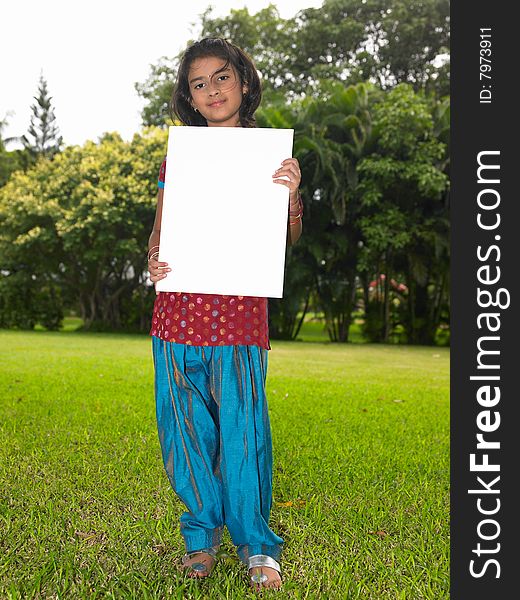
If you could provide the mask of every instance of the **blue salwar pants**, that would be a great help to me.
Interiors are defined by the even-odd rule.
[[[155,374],[156,417],[164,467],[173,490],[188,510],[180,516],[180,530],[188,552],[221,544],[223,525],[227,527],[240,559],[245,565],[251,555],[264,554],[279,560],[284,540],[271,530],[268,523],[272,504],[272,441],[265,388],[268,350],[252,345],[198,346],[175,343],[151,336]]]

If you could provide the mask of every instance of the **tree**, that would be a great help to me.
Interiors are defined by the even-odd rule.
[[[6,151],[6,145],[12,142],[18,139],[14,137],[4,138],[3,136],[4,130],[8,124],[7,116],[14,114],[10,111],[4,118],[0,119],[0,152]]]
[[[302,241],[287,250],[283,300],[270,300],[270,331],[272,336],[287,339],[295,338],[313,298],[317,299],[318,305],[313,307],[324,312],[327,330],[332,341],[347,341],[356,288],[356,277],[359,233],[356,229],[359,201],[356,195],[357,176],[356,165],[372,145],[369,108],[370,98],[378,92],[374,87],[363,84],[347,87],[338,81],[321,82],[320,100],[310,97],[289,104],[279,101],[257,111],[257,122],[260,127],[295,128],[294,154],[299,161],[302,172],[301,190],[305,208],[304,219],[304,235]]]
[[[380,304],[374,308],[365,293],[367,326],[373,333],[375,341],[387,341],[390,333],[390,282],[392,277],[404,278],[408,292],[405,299],[401,304],[400,319],[405,328],[409,343],[433,344],[439,323],[441,307],[445,297],[449,259],[449,222],[446,201],[448,178],[445,171],[447,146],[437,137],[442,128],[435,128],[431,105],[422,94],[416,94],[409,84],[401,84],[385,95],[374,108],[373,122],[377,140],[376,152],[364,158],[359,167],[363,209],[360,225],[363,234],[365,283],[384,274],[384,292],[382,301],[378,296],[372,301]],[[369,321],[378,318],[379,330]],[[445,117],[445,111],[439,111]]]
[[[6,184],[12,173],[18,170],[25,170],[35,163],[31,154],[25,149],[17,149],[9,152],[6,147],[9,143],[21,141],[21,137],[14,137],[3,138],[3,132],[8,123],[7,116],[0,120],[0,187]]]
[[[325,0],[320,8],[305,8],[289,19],[282,19],[273,3],[252,15],[247,8],[232,9],[226,17],[213,17],[213,7],[209,6],[200,17],[200,33],[197,38],[216,36],[227,38],[245,50],[253,59],[262,79],[264,95],[263,104],[275,103],[279,99],[290,101],[307,96],[319,97],[322,90],[321,83],[327,80],[337,81],[345,85],[369,81],[387,90],[402,82],[409,82],[415,90],[427,89],[439,97],[449,93],[449,1],[443,0]],[[152,65],[150,74],[145,83],[135,83],[136,89],[146,102],[142,112],[142,124],[164,126],[168,120],[167,108],[182,51],[174,59],[161,57],[157,65]]]
[[[309,191],[306,195],[305,245],[301,250],[301,261],[312,263],[319,308],[325,315],[326,326],[331,341],[348,342],[352,313],[355,307],[360,233],[358,223],[361,208],[358,190],[358,163],[374,146],[370,110],[370,106],[380,93],[374,86],[361,83],[348,87],[338,82],[327,81],[321,83],[320,100],[309,98],[301,102],[302,110],[300,117],[305,132],[295,141],[295,150],[300,152]]]
[[[172,124],[168,112],[169,102],[171,98],[173,90],[175,74],[179,63],[179,55],[174,60],[167,57],[161,57],[156,65],[151,65],[151,72],[144,83],[135,83],[134,86],[139,96],[143,98],[146,103],[141,113],[142,122],[144,126],[157,126],[163,128]]]
[[[123,141],[118,133],[105,134],[97,144],[88,140],[83,147],[75,146],[68,147],[51,161],[40,157],[34,167],[25,173],[16,172],[0,192],[0,269],[3,275],[1,281],[0,323],[5,327],[33,327],[36,322],[42,322],[41,307],[77,308],[84,322],[84,329],[121,329],[147,331],[155,295],[152,288],[146,284],[146,264],[147,242],[154,220],[157,174],[166,148],[166,132],[152,128],[135,135],[130,143]],[[59,313],[44,315],[45,323],[59,322]],[[21,314],[18,309],[23,299],[28,299]]]
[[[22,136],[21,140],[24,146],[29,152],[35,156],[41,155],[51,159],[59,152],[63,143],[63,139],[59,134],[54,109],[51,104],[52,97],[48,96],[47,83],[41,73],[38,88],[38,96],[33,97],[36,103],[31,106],[32,115],[27,135]]]
[[[373,341],[389,341],[392,328],[401,320],[412,343],[433,343],[446,290],[448,222],[444,199],[447,187],[446,146],[438,137],[446,133],[446,113],[407,84],[402,84],[388,92],[380,92],[373,86],[362,84],[347,87],[337,82],[321,82],[320,100],[308,98],[289,106],[277,105],[259,111],[259,125],[295,129],[294,153],[302,169],[302,192],[305,206],[304,235],[300,243],[288,250],[284,300],[270,302],[275,308],[272,319],[276,324],[275,335],[284,330],[284,337],[295,337],[295,313],[300,309],[306,310],[315,291],[319,309],[323,312],[331,341],[348,342],[351,319],[356,306],[359,280],[365,283],[366,331]],[[381,275],[385,285],[382,298],[368,298],[368,282]],[[394,276],[399,282],[406,281],[407,295],[403,290],[393,291],[390,285]],[[400,300],[400,313],[390,302]]]
[[[283,90],[289,98],[318,93],[320,81],[331,79],[352,83],[370,81],[385,89],[407,81],[417,90],[424,88],[437,89],[440,96],[449,92],[449,71],[446,66],[449,49],[449,0],[325,0],[320,8],[301,9],[292,19],[281,19],[274,3],[251,16],[246,9],[231,10],[228,16],[221,18],[212,18],[210,6],[201,16],[202,26],[201,37],[217,35],[229,38],[250,53],[269,88]]]

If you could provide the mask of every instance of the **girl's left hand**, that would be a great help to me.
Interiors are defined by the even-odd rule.
[[[289,177],[289,181],[282,179],[273,179],[273,183],[278,183],[288,186],[290,193],[290,200],[295,200],[297,196],[299,187],[301,180],[301,173],[298,160],[295,158],[289,158],[282,161],[282,167],[276,170],[272,177],[275,178],[285,176]]]

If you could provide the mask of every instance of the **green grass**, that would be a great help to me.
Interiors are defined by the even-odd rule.
[[[312,314],[307,315],[297,336],[296,341],[315,342],[330,342],[329,338],[323,317],[317,316]],[[362,335],[361,322],[359,319],[355,319],[350,327],[349,334],[349,342],[356,343],[365,343],[366,341]]]
[[[247,574],[225,529],[224,546],[232,558],[218,564],[210,580],[192,581],[180,572],[179,561],[184,549],[177,520],[184,509],[171,490],[162,463],[155,419],[151,341],[147,336],[96,334],[0,331],[2,375],[0,386],[0,598],[188,598],[256,598],[248,589]],[[271,341],[267,385],[274,450],[273,507],[270,526],[286,540],[281,560],[283,589],[275,598],[326,598],[376,600],[443,600],[449,597],[449,349],[441,348]]]
[[[308,312],[297,336],[296,341],[315,342],[326,342],[330,341],[327,331],[323,314],[317,314]],[[355,314],[349,330],[349,342],[356,343],[368,343],[362,332],[363,319],[359,314]],[[83,323],[81,318],[74,316],[66,316],[63,321],[62,332],[69,332],[77,330]],[[449,346],[449,330],[439,327],[436,337],[436,343],[440,346]],[[406,336],[402,326],[398,326],[390,341],[393,343],[405,343]],[[45,328],[38,324],[34,329],[38,331],[45,331]],[[300,312],[298,319],[302,316]]]

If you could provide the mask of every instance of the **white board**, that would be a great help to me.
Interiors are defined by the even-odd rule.
[[[155,285],[158,291],[166,291],[251,296],[282,298],[288,216],[289,189],[286,185],[274,183],[272,175],[285,159],[292,157],[294,130],[262,128],[171,126],[169,132],[160,239],[159,260],[167,262],[173,270]]]

